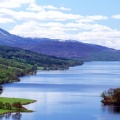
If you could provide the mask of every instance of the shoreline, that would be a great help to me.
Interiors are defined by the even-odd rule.
[[[34,71],[30,72],[22,76],[19,76],[18,79],[15,80],[10,82],[6,82],[6,83],[1,84],[1,87],[3,84],[9,84],[9,83],[20,82],[20,77],[24,77],[29,75],[35,75],[38,71],[50,71],[50,70],[68,70],[70,67],[81,66],[81,65],[74,65],[74,66],[69,66],[68,68],[48,69],[45,70],[45,69],[42,69],[40,70],[40,69],[38,69],[34,72]],[[20,111],[17,110],[3,110],[3,109],[0,109],[0,115],[8,114],[9,113],[25,112],[25,113],[34,112],[33,110],[28,110],[25,108],[25,110],[20,110]],[[33,100],[29,102],[22,103],[22,105],[28,105],[28,104],[31,104],[37,102],[37,100]],[[6,98],[6,99],[26,99],[26,98],[9,98],[9,97],[0,97],[0,102],[1,102],[1,98]],[[4,90],[2,86],[1,92],[4,92]],[[27,99],[27,100],[31,100],[31,99]],[[82,64],[83,65],[83,64]],[[2,110],[2,111],[1,111]]]
[[[79,65],[75,65],[64,68],[65,67],[61,68],[63,67],[55,68],[48,68],[50,67],[46,68],[39,69],[32,71],[30,71],[30,72],[20,76],[17,76],[17,79],[12,81],[8,81],[4,83],[1,83],[0,86],[2,86],[4,84],[12,83],[16,82],[20,82],[20,77],[24,77],[30,75],[34,75],[39,71],[45,71],[58,70],[68,70],[70,67],[81,66],[85,63],[83,61],[83,63]],[[2,88],[2,90],[3,90],[3,89]]]

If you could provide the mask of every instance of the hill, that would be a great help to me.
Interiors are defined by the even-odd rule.
[[[19,80],[19,77],[25,75],[32,74],[36,73],[36,70],[39,69],[53,70],[60,69],[68,69],[70,66],[81,65],[83,64],[83,62],[79,60],[73,60],[69,59],[59,58],[52,56],[44,55],[33,52],[27,50],[23,50],[19,48],[16,48],[5,46],[0,45],[0,84],[1,84],[9,82],[13,82],[14,81]]]
[[[0,43],[1,45],[5,45],[9,46],[22,48],[28,50],[43,54],[57,56],[57,57],[72,58],[77,59],[81,59],[85,61],[111,61],[120,60],[120,51],[118,50],[113,49],[98,45],[89,44],[75,41],[69,41],[71,40],[65,41],[56,40],[44,38],[27,38],[21,37],[11,34],[6,31],[2,29],[0,29]]]

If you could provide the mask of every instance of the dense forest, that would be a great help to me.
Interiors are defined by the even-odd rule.
[[[49,70],[66,69],[68,69],[70,66],[81,65],[83,64],[83,61],[67,59],[62,58],[58,58],[53,56],[44,55],[29,51],[20,49],[19,48],[15,48],[1,45],[0,48],[0,84],[6,83],[9,82],[13,82],[17,80],[19,81],[19,77],[22,76],[29,74],[33,74],[37,72],[35,71],[39,69]]]

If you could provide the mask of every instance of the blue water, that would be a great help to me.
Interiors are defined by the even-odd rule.
[[[46,71],[38,71],[36,75],[32,75],[23,77],[20,78],[22,82],[19,82],[8,84],[3,85],[4,89],[4,91],[2,95],[1,96],[9,97],[28,98],[37,100],[37,102],[26,106],[26,108],[34,110],[36,112],[28,113],[21,113],[18,115],[15,114],[0,116],[0,119],[5,120],[120,120],[120,112],[119,107],[115,108],[111,106],[103,106],[100,101],[101,101],[100,94],[104,91],[110,89],[108,88],[113,88],[120,87],[120,62],[88,62],[81,66],[73,67],[72,67],[68,70]]]

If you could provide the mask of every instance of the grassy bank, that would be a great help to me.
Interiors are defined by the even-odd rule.
[[[17,112],[34,112],[32,110],[28,110],[24,107],[22,106],[25,105],[36,102],[36,100],[27,99],[21,98],[14,98],[0,97],[0,114],[10,113]]]

